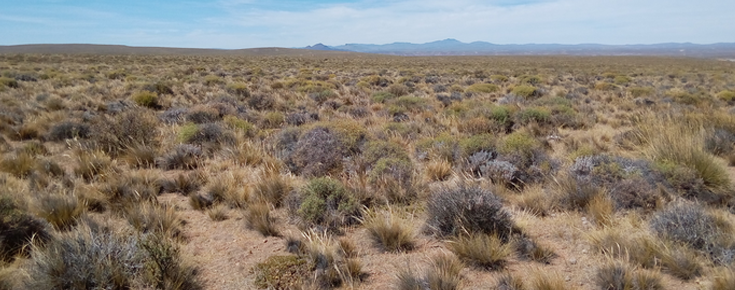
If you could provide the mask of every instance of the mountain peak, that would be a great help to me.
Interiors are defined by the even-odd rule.
[[[304,48],[306,49],[313,50],[337,50],[333,48],[332,48],[321,43],[318,43],[312,46],[308,46]]]

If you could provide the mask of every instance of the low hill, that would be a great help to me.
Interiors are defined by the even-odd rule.
[[[30,44],[27,45],[0,46],[0,53],[27,53],[50,54],[88,54],[143,55],[201,55],[224,56],[245,56],[249,55],[258,56],[311,56],[345,54],[356,54],[353,52],[342,52],[334,50],[312,50],[285,48],[277,48],[273,47],[267,48],[235,49],[237,50],[219,49],[179,48],[157,47],[138,47],[117,45],[75,44]]]

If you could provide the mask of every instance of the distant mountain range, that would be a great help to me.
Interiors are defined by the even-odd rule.
[[[439,41],[419,44],[400,42],[382,45],[368,44],[348,44],[337,46],[327,46],[320,43],[303,49],[319,50],[344,51],[409,56],[473,55],[653,55],[699,57],[735,57],[735,43],[720,43],[703,45],[688,43],[667,43],[644,45],[621,45],[579,44],[574,45],[562,44],[512,44],[502,45],[485,42],[464,43],[454,39],[447,39]]]
[[[207,55],[248,56],[256,55],[267,56],[326,56],[331,55],[370,56],[367,54],[378,54],[408,56],[490,55],[576,55],[591,56],[595,55],[670,56],[735,59],[735,43],[721,43],[704,45],[688,43],[668,43],[645,45],[617,45],[583,44],[572,45],[562,44],[514,44],[502,45],[485,42],[462,43],[454,38],[421,44],[399,42],[381,45],[369,44],[348,44],[337,46],[328,46],[320,43],[303,48],[281,48],[219,49],[179,48],[155,47],[135,47],[119,45],[75,44],[39,44],[0,46],[0,53],[74,54],[131,55]]]
[[[137,47],[118,45],[74,44],[29,44],[24,45],[0,46],[0,54],[30,53],[33,54],[89,54],[112,55],[183,55],[228,56],[319,56],[323,55],[348,54],[352,55],[356,53],[310,50],[272,47],[243,49],[210,49],[188,48],[150,47]]]

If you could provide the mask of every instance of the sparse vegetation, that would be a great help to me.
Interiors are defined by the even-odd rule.
[[[732,62],[688,58],[521,56],[487,57],[354,57],[311,52],[296,56],[102,55],[0,54],[0,289],[132,289],[269,288],[276,289],[381,288],[395,275],[397,289],[448,289],[496,286],[500,289],[572,289],[578,287],[609,289],[660,289],[667,287],[727,289],[733,281],[735,185],[730,178],[735,162],[735,100]],[[293,256],[282,256],[282,239]],[[563,266],[572,272],[553,272]]]

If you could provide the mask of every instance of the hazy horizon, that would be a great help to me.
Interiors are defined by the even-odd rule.
[[[156,47],[205,48],[232,49],[266,47],[303,47],[320,43],[330,46],[337,46],[351,43],[368,44],[388,44],[396,42],[425,43],[451,38],[466,43],[480,41],[498,44],[588,44],[623,45],[670,43],[684,43],[707,44],[735,42],[735,26],[728,25],[735,4],[712,0],[698,1],[638,1],[624,0],[613,3],[577,0],[495,0],[491,1],[465,0],[454,1],[380,0],[339,1],[331,0],[289,1],[230,0],[208,1],[146,1],[134,0],[125,2],[99,1],[80,3],[68,0],[32,0],[7,4],[0,13],[0,24],[7,29],[0,45],[43,44],[99,44]]]

